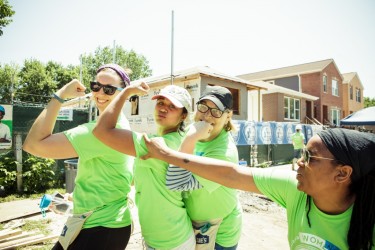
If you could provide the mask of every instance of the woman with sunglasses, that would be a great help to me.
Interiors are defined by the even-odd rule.
[[[79,157],[78,168],[73,195],[74,214],[82,214],[94,211],[86,220],[77,238],[70,244],[69,249],[125,249],[131,233],[131,215],[128,206],[127,196],[131,189],[133,158],[118,152],[105,145],[92,135],[92,130],[95,125],[94,121],[60,133],[52,134],[58,113],[65,99],[84,96],[86,88],[77,80],[72,80],[53,95],[51,100],[35,121],[28,134],[23,146],[23,150],[39,157],[61,159]],[[135,94],[141,94],[147,92],[147,86],[130,86],[130,80],[125,70],[116,64],[106,64],[98,68],[95,82],[91,82],[92,98],[101,114],[118,94],[122,90],[124,96],[129,97]],[[129,123],[125,117],[120,117],[115,125],[122,128],[129,128]],[[62,249],[62,245],[58,242],[53,249]]]
[[[168,163],[154,159],[150,159],[145,161],[139,158],[147,153],[147,149],[141,133],[115,127],[116,121],[127,98],[121,92],[100,117],[96,126],[93,132],[96,137],[107,145],[118,151],[131,156],[136,156],[134,167],[134,181],[136,192],[135,197],[145,249],[158,249],[191,250],[195,250],[195,239],[190,219],[187,214],[183,200],[182,193],[169,190],[165,186]],[[152,135],[162,139],[172,148],[178,149],[185,133],[184,134],[185,121],[191,111],[191,97],[187,90],[181,87],[173,85],[166,86],[156,95],[151,98],[157,101],[154,110],[154,117],[157,127],[157,135]]]
[[[238,242],[241,235],[242,223],[242,209],[237,196],[237,191],[214,182],[195,176],[189,176],[186,171],[174,166],[170,166],[167,176],[167,185],[170,189],[177,190],[196,189],[187,194],[185,200],[186,207],[195,229],[197,245],[197,249],[235,250],[237,247]],[[219,159],[238,164],[238,153],[236,145],[230,133],[234,126],[231,121],[232,117],[233,98],[231,92],[226,88],[219,86],[208,86],[204,93],[199,99],[195,116],[195,123],[191,125],[185,139],[180,148],[181,152],[193,154],[210,158]]]
[[[263,194],[287,209],[289,249],[375,249],[375,134],[336,128],[321,131],[309,140],[301,158],[296,162],[299,166],[297,173],[276,168],[261,169],[249,168],[237,168],[236,164],[204,158],[196,157],[171,150],[166,145],[159,141],[146,138],[149,155],[144,158],[152,157],[169,162],[188,170],[203,177],[230,187]]]

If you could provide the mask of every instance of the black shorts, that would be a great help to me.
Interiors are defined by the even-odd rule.
[[[119,228],[114,228],[98,227],[83,229],[80,232],[78,236],[74,241],[69,247],[68,250],[124,250],[128,243],[130,237],[131,231],[131,224],[130,226]],[[55,250],[63,250],[61,245],[58,241],[52,249]]]

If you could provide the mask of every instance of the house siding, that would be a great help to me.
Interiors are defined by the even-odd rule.
[[[319,99],[314,102],[314,114],[316,119],[323,123],[327,120],[331,121],[331,110],[336,109],[340,110],[340,119],[342,118],[343,96],[343,90],[342,77],[340,73],[332,61],[325,69],[320,72],[308,74],[300,75],[302,92],[319,97]],[[334,78],[338,84],[338,96],[332,95],[332,81]],[[327,75],[327,92],[323,92],[323,75]],[[323,117],[323,106],[327,106],[328,110],[327,117]]]
[[[363,89],[359,79],[358,75],[355,75],[352,80],[348,83],[347,84],[343,84],[343,118],[352,113],[364,108],[364,104]],[[361,102],[357,102],[356,97],[356,90],[359,89],[360,91],[361,98]],[[353,88],[353,100],[350,99],[350,86],[354,87]]]

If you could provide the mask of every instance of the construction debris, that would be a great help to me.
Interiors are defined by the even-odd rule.
[[[59,235],[51,235],[47,236],[43,234],[39,231],[33,231],[29,232],[23,231],[20,227],[26,223],[22,220],[13,220],[6,224],[3,230],[0,230],[0,250],[10,249],[14,249],[19,247],[24,246],[34,245],[39,243],[44,242],[58,238]]]

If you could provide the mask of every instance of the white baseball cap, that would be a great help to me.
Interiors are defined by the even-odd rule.
[[[192,111],[191,102],[192,104],[192,99],[188,91],[184,88],[174,85],[169,85],[161,89],[160,93],[152,97],[152,100],[158,99],[160,97],[164,97],[170,100],[176,107],[181,108],[185,107],[189,113],[190,112]]]
[[[296,125],[295,129],[298,130],[302,130],[302,126],[299,124],[297,125]]]

